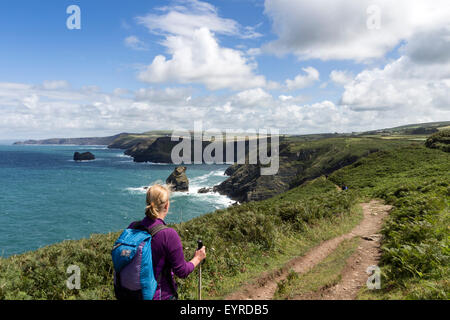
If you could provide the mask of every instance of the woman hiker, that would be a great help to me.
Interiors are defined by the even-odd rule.
[[[169,210],[170,204],[169,198],[171,193],[168,188],[159,184],[155,184],[147,190],[146,201],[145,217],[142,221],[138,221],[131,223],[128,229],[133,229],[139,225],[149,229],[157,226],[161,226],[159,231],[155,234],[151,241],[151,245],[152,261],[154,276],[157,281],[157,285],[153,300],[174,300],[178,298],[177,291],[177,286],[172,274],[174,274],[181,278],[186,278],[202,260],[206,258],[206,249],[204,246],[199,250],[196,251],[194,257],[189,262],[185,261],[181,240],[178,234],[174,229],[166,227],[164,220]],[[139,292],[141,287],[139,278],[140,260],[143,256],[138,253],[128,265],[124,267],[120,273],[120,288],[124,288],[128,292]],[[130,295],[126,295],[122,298],[130,298]]]

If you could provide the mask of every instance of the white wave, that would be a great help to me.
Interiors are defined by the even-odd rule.
[[[149,162],[145,162],[145,164],[152,165],[160,165],[164,166],[169,165],[173,165],[169,163],[159,163]]]
[[[173,192],[170,197],[174,199],[181,197],[192,197],[198,199],[198,201],[207,202],[213,205],[217,209],[222,209],[231,205],[236,202],[224,195],[212,191],[205,193],[197,193],[202,188],[211,188],[214,186],[208,181],[210,177],[217,176],[224,177],[224,169],[219,169],[197,177],[191,178],[189,184],[189,191],[181,192]],[[142,186],[140,187],[132,187],[126,188],[126,191],[135,194],[144,194],[148,191],[143,188],[148,186]],[[160,183],[160,181],[157,181],[153,183]]]
[[[116,157],[125,158],[133,158],[131,156],[121,153],[119,154],[117,154]]]
[[[67,161],[72,162],[83,163],[87,163],[91,162],[100,161],[107,160],[104,158],[95,158],[97,159],[89,160],[78,160],[76,161],[72,159],[68,159]]]
[[[225,170],[221,169],[220,170],[216,170],[200,176],[190,179],[189,188],[189,192],[177,192],[172,194],[172,197],[185,196],[187,195],[193,197],[197,198],[201,201],[205,201],[211,203],[217,209],[225,208],[231,205],[236,202],[224,195],[211,191],[204,193],[197,193],[202,188],[212,188],[213,186],[208,181],[210,177],[217,176],[224,177]]]
[[[126,191],[132,194],[146,194],[147,190],[143,188],[145,187],[143,186],[141,187],[131,187],[125,188]]]
[[[146,162],[135,162],[136,164],[141,165],[152,165],[165,166],[172,165],[174,164],[166,163],[162,163]]]
[[[225,171],[223,170],[215,170],[217,171],[212,171],[208,173],[201,176],[195,177],[190,180],[190,183],[191,185],[203,183],[207,181],[208,179],[209,178],[213,176],[224,176]],[[205,187],[204,185],[203,187]]]

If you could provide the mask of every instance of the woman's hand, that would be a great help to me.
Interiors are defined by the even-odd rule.
[[[194,264],[194,267],[196,267],[200,262],[206,258],[206,248],[204,245],[201,249],[196,251],[194,257],[190,262]]]

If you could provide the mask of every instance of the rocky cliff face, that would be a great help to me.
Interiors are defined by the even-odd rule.
[[[172,163],[171,156],[171,152],[173,147],[180,142],[175,141],[171,141],[171,137],[161,137],[153,141],[149,141],[137,144],[126,150],[125,153],[127,155],[132,156],[135,162],[142,162],[165,163]]]
[[[295,166],[288,165],[288,162],[286,158],[280,158],[280,167],[278,173],[274,175],[264,176],[260,175],[261,167],[262,166],[249,164],[235,165],[231,167],[231,176],[226,180],[212,189],[216,192],[226,195],[232,199],[241,202],[263,200],[271,197],[276,194],[289,190],[290,184],[299,172],[300,168]]]
[[[171,154],[174,147],[180,143],[179,141],[171,141],[171,137],[160,137],[152,141],[146,141],[134,145],[125,151],[126,155],[132,156],[135,162],[143,162],[166,163],[172,163]],[[226,161],[227,143],[234,150],[233,162],[237,162],[238,155],[237,154],[237,142],[232,142],[228,143],[223,142],[223,150],[222,159]],[[212,143],[209,141],[201,141],[201,150],[202,156],[206,147]],[[191,163],[194,163],[194,142],[192,139],[190,152],[191,156]],[[249,142],[245,141],[245,149],[248,153],[249,147]],[[212,155],[214,158],[215,154],[213,151]],[[179,156],[183,156],[182,152]]]
[[[305,147],[298,150],[288,143],[280,143],[280,149],[279,168],[278,173],[274,175],[264,176],[260,175],[260,165],[243,164],[230,166],[226,172],[230,177],[220,184],[214,187],[214,191],[228,196],[234,200],[241,202],[263,200],[286,191],[292,188],[300,185],[307,181],[318,177],[322,175],[327,175],[345,166],[352,164],[362,157],[379,150],[368,146],[367,149],[352,150],[344,147],[345,141],[341,140],[342,147],[338,146],[332,142],[317,146],[311,147]]]
[[[189,182],[185,172],[187,168],[183,166],[180,166],[175,168],[171,175],[166,179],[166,183],[172,186],[172,190],[175,191],[189,191]]]

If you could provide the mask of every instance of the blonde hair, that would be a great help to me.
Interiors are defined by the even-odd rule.
[[[170,194],[170,188],[159,184],[152,185],[147,191],[146,198],[146,203],[147,205],[145,209],[145,215],[152,219],[157,219],[169,200]]]

